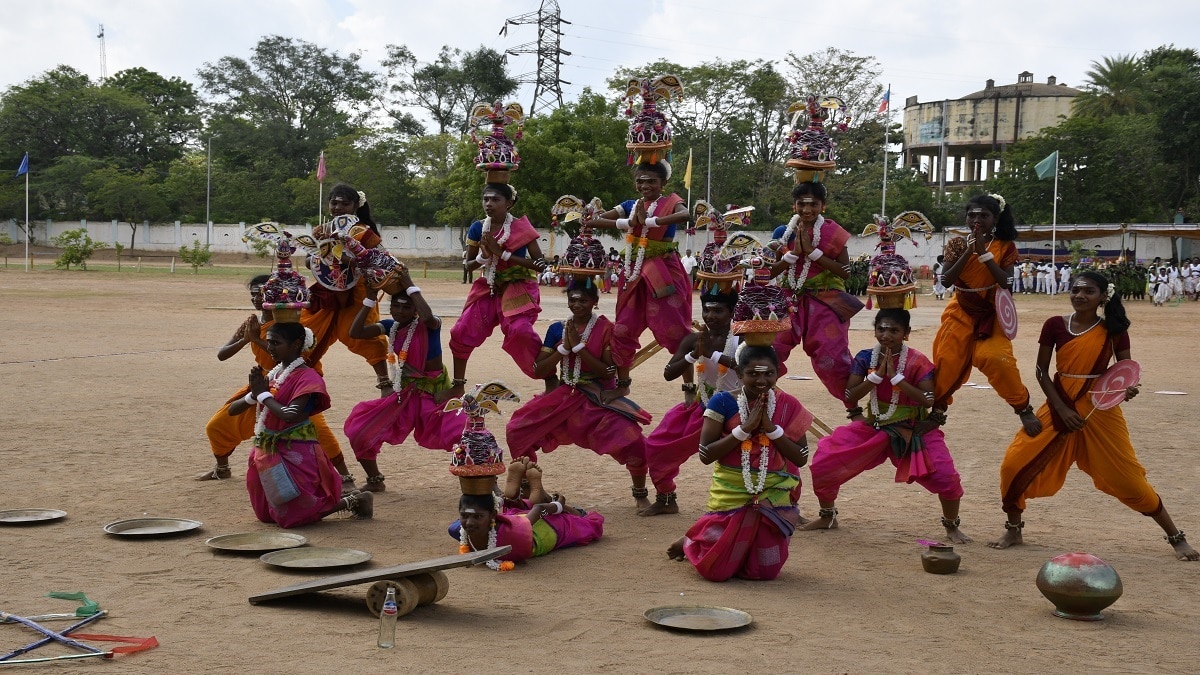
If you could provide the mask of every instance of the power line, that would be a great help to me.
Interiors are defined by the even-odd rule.
[[[571,24],[562,18],[557,0],[542,0],[539,10],[507,19],[499,34],[507,36],[508,25],[534,24],[538,27],[537,41],[523,44],[506,50],[506,55],[536,54],[537,60],[536,70],[518,77],[518,81],[523,84],[534,83],[534,96],[528,115],[533,116],[542,108],[550,109],[563,105],[562,85],[571,83],[561,79],[562,56],[570,56],[571,52],[561,49],[562,24]]]

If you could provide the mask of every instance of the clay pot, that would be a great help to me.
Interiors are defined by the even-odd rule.
[[[947,545],[931,545],[921,554],[922,567],[926,572],[934,574],[952,574],[958,571],[961,561],[961,556],[955,552],[953,546]]]
[[[1044,564],[1038,574],[1036,582],[1039,591],[1055,605],[1055,616],[1074,620],[1095,621],[1102,619],[1101,611],[1115,602],[1123,593],[1122,581],[1116,571],[1101,558],[1087,553],[1076,552],[1059,555]]]

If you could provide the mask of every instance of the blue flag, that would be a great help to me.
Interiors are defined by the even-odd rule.
[[[16,177],[19,177],[24,174],[28,173],[29,167],[29,155],[27,151],[24,156],[16,173]]]
[[[1035,172],[1040,180],[1052,177],[1056,175],[1058,168],[1058,152],[1056,149],[1053,153],[1035,165]]]

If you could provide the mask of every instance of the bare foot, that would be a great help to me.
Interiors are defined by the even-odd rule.
[[[1172,545],[1179,560],[1188,561],[1195,561],[1200,560],[1200,553],[1184,540]]]
[[[648,517],[663,514],[676,514],[680,512],[676,501],[676,497],[674,493],[657,495],[655,502],[648,507],[638,511],[638,516]]]
[[[681,537],[670,545],[667,550],[667,555],[671,560],[680,561],[684,561],[686,557],[683,550],[684,542],[684,538]]]
[[[652,504],[648,498],[648,496],[644,496],[638,497],[635,496],[635,507],[636,511],[640,513],[640,512],[650,508]]]
[[[999,539],[987,543],[988,547],[1002,550],[1017,545],[1023,545],[1022,529],[1016,529],[1006,529],[1003,535]]]
[[[525,476],[529,484],[529,499],[532,504],[547,503],[553,500],[551,496],[545,491],[542,480],[542,471],[535,466],[530,466],[526,471]]]
[[[1035,437],[1042,432],[1042,424],[1034,412],[1030,411],[1020,415],[1022,426],[1026,434],[1031,437]]]
[[[972,542],[974,540],[964,533],[957,527],[946,527],[946,537],[950,543],[959,544]]]
[[[800,525],[799,530],[805,531],[838,529],[839,526],[836,515],[828,517],[818,517],[817,519],[809,521]]]
[[[522,481],[525,477],[528,463],[528,458],[519,458],[511,461],[507,469],[506,479],[503,491],[503,497],[510,500],[517,499],[520,494]]]
[[[381,474],[378,474],[374,476],[368,476],[363,487],[362,487],[360,491],[374,492],[382,492],[386,491],[385,477]],[[354,486],[353,482],[349,483],[349,487],[353,488]],[[344,487],[347,485],[343,482]]]
[[[196,476],[193,480],[200,481],[223,480],[231,478],[232,474],[229,465],[217,465],[214,468]]]

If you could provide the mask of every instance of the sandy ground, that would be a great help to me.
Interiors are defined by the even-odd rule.
[[[1095,490],[1085,475],[1075,471],[1060,495],[1031,504],[1024,548],[994,552],[981,543],[1001,532],[997,468],[1018,421],[992,391],[965,389],[952,410],[946,434],[964,481],[963,528],[978,541],[961,547],[962,571],[950,577],[923,573],[916,539],[941,536],[936,499],[915,486],[897,485],[882,467],[842,490],[840,531],[796,534],[783,575],[775,582],[707,583],[688,564],[669,561],[663,551],[703,510],[709,471],[693,459],[680,479],[680,516],[636,517],[624,469],[589,452],[567,447],[543,459],[550,487],[607,516],[603,541],[530,562],[503,576],[484,568],[451,570],[449,596],[402,619],[394,651],[376,648],[377,622],[363,606],[364,585],[281,604],[250,606],[247,596],[317,575],[287,574],[249,557],[216,553],[203,544],[206,536],[272,529],[254,520],[244,486],[246,444],[234,456],[235,480],[198,484],[190,476],[212,465],[203,423],[245,379],[249,354],[219,364],[214,353],[249,311],[245,290],[229,278],[0,271],[0,370],[2,509],[34,507],[66,509],[64,521],[33,527],[0,527],[0,609],[25,615],[68,609],[72,603],[44,598],[48,591],[84,591],[112,613],[95,632],[159,638],[161,647],[105,666],[90,661],[55,666],[58,670],[115,667],[127,672],[350,672],[394,668],[416,671],[597,672],[727,672],[731,671],[894,672],[1196,671],[1200,565],[1177,562],[1153,522]],[[1200,303],[1158,309],[1134,302],[1133,354],[1143,364],[1144,395],[1125,406],[1132,434],[1151,480],[1182,527],[1200,536],[1200,470],[1192,455],[1197,390],[1191,367]],[[356,547],[373,553],[373,568],[455,553],[444,526],[455,517],[457,490],[444,455],[405,444],[380,456],[390,491],[378,496],[374,521],[330,520],[302,529],[312,545]],[[1126,591],[1101,623],[1077,623],[1054,618],[1033,583],[1040,564],[1056,554],[1076,549],[1101,555],[1120,571]],[[664,632],[641,619],[646,608],[675,604],[722,605],[749,610],[756,621],[748,631],[709,636]],[[334,406],[328,415],[337,430],[354,403],[373,394],[373,375],[361,360],[336,346],[324,363]],[[203,520],[204,529],[171,539],[127,540],[103,534],[104,523],[145,514]],[[1018,353],[1029,386],[1039,326],[1048,315],[1069,311],[1067,300],[1021,296]],[[658,417],[678,400],[679,385],[658,379],[665,353],[635,372],[635,398]],[[529,397],[540,387],[521,377],[496,340],[475,354],[470,378],[504,377]],[[781,380],[781,385],[831,424],[843,421],[843,412],[815,381]],[[912,344],[928,354],[941,304],[926,295],[916,313]],[[453,322],[465,287],[429,280],[422,283],[436,310]],[[540,328],[566,313],[562,294],[547,291]],[[0,651],[31,641],[24,628],[0,627]],[[870,346],[869,312],[854,320],[853,348]],[[801,509],[813,516],[816,500],[806,492]],[[807,364],[793,359],[793,374],[810,374]],[[1189,396],[1153,395],[1156,390],[1191,391]],[[601,309],[611,315],[614,296],[604,296]],[[52,646],[38,654],[66,653]]]

